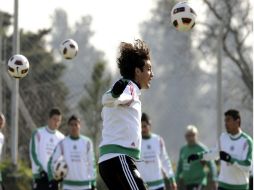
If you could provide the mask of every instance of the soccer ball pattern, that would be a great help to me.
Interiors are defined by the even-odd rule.
[[[60,51],[64,58],[67,59],[72,59],[77,55],[78,51],[78,46],[77,42],[71,39],[66,39],[68,40],[63,41],[60,46]]]
[[[179,31],[184,32],[186,32],[190,30],[195,26],[196,14],[194,10],[193,10],[187,2],[179,2],[181,3],[177,3],[173,8],[171,12],[171,22],[175,28]]]
[[[60,160],[56,162],[53,166],[53,176],[55,180],[59,180],[63,179],[66,176],[68,172],[68,168],[67,164],[64,160]]]
[[[28,73],[29,69],[29,63],[26,57],[18,54],[11,57],[8,62],[8,72],[10,75],[11,76],[18,79],[25,77]]]

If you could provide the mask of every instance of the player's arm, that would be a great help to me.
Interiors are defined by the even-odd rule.
[[[181,176],[183,170],[182,165],[183,165],[182,154],[182,150],[181,148],[179,155],[179,159],[177,164],[176,179],[177,183],[180,179],[180,175]]]
[[[60,143],[59,142],[57,146],[56,146],[54,151],[50,158],[48,163],[47,166],[47,170],[49,182],[50,181],[54,179],[53,176],[53,166],[63,154],[63,145],[61,140]]]
[[[209,171],[211,175],[213,181],[217,181],[217,169],[216,165],[214,161],[208,161],[207,165],[208,164]]]
[[[220,151],[220,159],[230,163],[234,165],[240,169],[244,171],[249,171],[251,167],[252,157],[252,151],[253,145],[252,140],[247,140],[245,145],[244,148],[242,155],[244,155],[244,159],[242,160],[240,160],[223,151]]]
[[[40,162],[39,157],[38,159],[38,154],[39,148],[37,148],[40,141],[40,135],[36,129],[32,134],[32,137],[30,141],[29,147],[30,157],[33,163],[38,166],[39,170],[38,172],[42,172],[44,170],[41,163]]]
[[[217,147],[213,148],[207,151],[203,151],[195,154],[191,154],[188,158],[187,161],[188,159],[188,163],[189,163],[193,161],[202,160],[207,161],[218,160],[219,158],[219,151]]]
[[[175,176],[174,174],[172,165],[169,157],[166,150],[165,144],[162,138],[160,138],[160,160],[162,165],[162,169],[165,174],[167,178],[170,182],[171,188],[172,186],[175,190],[176,186]]]
[[[4,145],[4,138],[3,136],[3,141],[1,142],[0,143],[0,162],[2,159],[2,150]]]
[[[89,169],[88,171],[88,175],[91,176],[92,185],[92,189],[96,189],[96,168],[95,157],[93,147],[93,145],[91,141],[88,141],[87,145],[88,161],[88,165]]]
[[[114,85],[111,90],[107,92],[103,95],[102,102],[103,106],[112,107],[119,105],[127,105],[133,101],[133,88],[130,84],[130,81],[125,79],[119,79]]]

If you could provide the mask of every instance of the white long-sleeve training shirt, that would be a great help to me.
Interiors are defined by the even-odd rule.
[[[147,184],[149,188],[149,190],[153,190],[164,187],[164,184],[163,173],[165,174],[167,179],[171,180],[172,182],[176,179],[174,179],[174,174],[169,156],[168,156],[165,145],[163,140],[161,136],[154,134],[150,134],[152,135],[148,138],[144,138],[142,139],[141,152],[141,161],[137,162],[137,166],[142,178]]]
[[[49,179],[53,179],[52,166],[62,157],[67,164],[68,168],[68,172],[66,176],[63,180],[63,189],[74,190],[78,190],[91,189],[92,185],[95,185],[96,173],[94,157],[93,145],[91,140],[81,134],[79,138],[73,138],[69,136],[67,137],[58,144],[48,163]]]
[[[218,179],[219,183],[219,187],[227,189],[248,189],[249,177],[249,173],[252,161],[252,140],[245,132],[241,132],[238,134],[233,136],[227,133],[223,133],[220,137],[220,145],[213,149],[203,155],[203,160],[211,160],[219,158],[219,151],[223,151],[229,154],[232,158],[230,163],[221,160],[221,164],[220,173]]]
[[[47,166],[49,159],[53,152],[56,146],[64,137],[62,133],[57,130],[54,131],[49,129],[48,126],[47,126],[36,129],[33,133],[30,142],[30,158],[32,165],[32,171],[34,178],[38,178],[41,171],[43,171],[47,172]]]
[[[100,144],[100,157],[99,162],[101,162],[122,154],[127,155],[136,159],[140,159],[141,137],[141,102],[139,98],[141,92],[138,86],[134,82],[130,81],[129,82],[122,94],[117,98],[112,97],[111,91],[106,92],[103,96],[102,101],[103,106],[102,115],[103,123],[102,136],[102,140]]]

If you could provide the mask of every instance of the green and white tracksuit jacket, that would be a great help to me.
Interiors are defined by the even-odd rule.
[[[253,143],[251,137],[242,131],[238,134],[233,136],[227,133],[223,133],[220,138],[219,146],[211,150],[203,155],[203,159],[206,160],[216,159],[219,158],[219,151],[224,151],[228,153],[232,158],[230,163],[221,160],[221,166],[220,173],[218,179],[219,183],[219,187],[231,190],[236,190],[240,189],[243,190],[248,189],[249,177],[249,172],[251,168],[252,158],[252,147]]]
[[[155,134],[151,134],[151,136],[146,138],[142,138],[141,153],[141,161],[137,162],[137,166],[142,178],[149,188],[149,190],[153,190],[161,188],[165,186],[163,177],[163,173],[165,174],[167,179],[173,182],[175,181],[174,174],[172,167],[171,162],[167,153],[165,145],[163,140],[160,136]]]
[[[178,163],[177,165],[176,178],[177,181],[182,180],[185,186],[192,185],[199,185],[206,186],[208,181],[207,178],[208,171],[206,169],[207,166],[214,182],[215,181],[217,180],[217,171],[216,166],[213,160],[209,161],[200,161],[188,163],[188,157],[193,154],[200,154],[208,151],[208,148],[203,144],[199,142],[195,144],[189,145],[187,144],[182,147],[180,151]]]
[[[68,136],[58,144],[53,153],[48,164],[48,173],[49,179],[53,179],[53,173],[52,169],[54,164],[60,159],[64,159],[67,164],[68,168],[68,172],[66,176],[63,180],[63,189],[76,190],[91,189],[92,186],[95,186],[96,172],[95,166],[93,146],[92,141],[88,138],[84,136],[80,135],[81,136],[77,138],[73,138]]]
[[[53,153],[56,146],[64,137],[64,135],[60,132],[58,130],[54,130],[54,131],[49,129],[48,126],[47,126],[36,129],[33,133],[30,142],[30,158],[32,166],[32,171],[34,179],[38,178],[41,171],[43,171],[47,172],[47,167],[49,159],[52,154]]]

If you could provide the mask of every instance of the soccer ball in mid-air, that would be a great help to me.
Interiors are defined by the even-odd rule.
[[[64,58],[67,59],[72,59],[77,55],[78,51],[78,46],[77,42],[71,39],[66,39],[68,40],[63,41],[60,46],[60,51]]]
[[[25,77],[28,73],[29,69],[29,63],[26,57],[22,55],[16,54],[11,57],[8,62],[8,72],[10,75],[11,76],[18,79]]]
[[[196,14],[195,12],[187,2],[178,2],[173,8],[171,12],[171,22],[175,28],[179,31],[186,32],[190,30],[195,26]]]
[[[68,167],[66,162],[64,161],[66,160],[60,159],[62,160],[58,160],[53,166],[53,176],[55,180],[60,180],[62,179],[67,175],[68,171]]]

